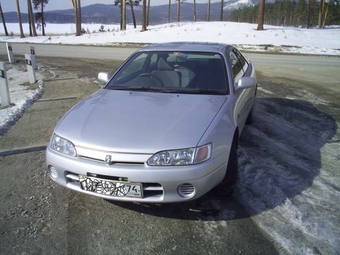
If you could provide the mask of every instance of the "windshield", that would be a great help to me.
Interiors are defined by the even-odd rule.
[[[139,52],[134,55],[115,75],[105,88],[115,90],[130,90],[147,91],[169,93],[186,93],[209,94],[228,94],[228,88],[225,64],[221,55],[216,53],[196,52]]]

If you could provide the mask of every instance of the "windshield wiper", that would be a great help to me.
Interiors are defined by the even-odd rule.
[[[218,95],[226,95],[228,91],[209,89],[205,89],[195,88],[191,89],[180,88],[182,89],[174,88],[154,87],[122,87],[116,86],[114,87],[109,87],[109,89],[114,90],[138,91],[152,92],[167,93],[191,94],[197,94]]]
[[[111,87],[108,89],[115,90],[120,90],[135,91],[139,91],[156,92],[163,92],[164,89],[156,87],[122,87],[114,86],[116,87]]]
[[[114,90],[119,90],[136,91],[154,92],[165,93],[187,93],[187,91],[179,89],[174,88],[156,87],[112,87],[109,89]]]
[[[207,89],[203,89],[197,88],[195,89],[196,88],[188,90],[183,91],[184,93],[193,94],[200,94],[217,95],[215,94],[220,95],[226,95],[227,93],[227,91],[225,90]]]

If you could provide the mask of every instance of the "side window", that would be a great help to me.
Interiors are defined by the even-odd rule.
[[[230,51],[229,54],[229,58],[231,65],[235,83],[242,77],[244,73],[242,65],[239,59],[236,54],[232,51]]]
[[[248,69],[249,64],[248,63],[241,53],[235,49],[233,51],[237,56],[240,61],[242,67],[244,72],[246,72]]]

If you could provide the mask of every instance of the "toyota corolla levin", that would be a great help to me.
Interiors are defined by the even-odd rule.
[[[189,43],[184,42],[156,44],[145,47],[128,58],[113,76],[108,73],[99,73],[98,78],[107,82],[106,86],[73,107],[60,121],[56,127],[46,151],[46,161],[49,176],[57,183],[73,190],[107,199],[126,201],[159,203],[188,201],[198,198],[217,186],[227,194],[231,193],[236,183],[238,170],[237,157],[238,139],[246,122],[251,121],[256,88],[256,80],[254,67],[237,49],[230,45],[210,43]]]

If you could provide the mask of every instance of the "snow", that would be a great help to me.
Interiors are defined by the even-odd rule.
[[[146,32],[140,32],[141,28],[139,25],[135,30],[132,25],[128,25],[126,31],[119,31],[119,25],[103,25],[105,32],[98,32],[102,25],[100,24],[83,24],[83,28],[90,33],[77,37],[74,36],[75,30],[75,24],[47,24],[46,29],[48,36],[29,37],[21,38],[18,36],[19,32],[19,25],[11,23],[7,24],[7,29],[9,33],[13,32],[15,36],[5,37],[0,37],[0,41],[9,42],[36,43],[67,44],[98,45],[113,45],[125,43],[133,43],[142,44],[172,41],[200,41],[230,43],[236,45],[240,48],[250,51],[268,51],[272,46],[274,51],[294,53],[330,55],[340,55],[340,27],[334,27],[326,29],[319,29],[315,28],[309,29],[290,27],[266,26],[264,31],[256,31],[256,24],[227,22],[188,22],[184,23],[174,23],[150,26]],[[24,24],[24,31],[28,31],[28,24]],[[4,34],[3,30],[0,30],[0,34]]]
[[[330,187],[336,187],[339,180],[322,169],[328,168],[323,165],[318,170],[319,174],[313,177],[313,183],[307,185],[304,181],[304,176],[297,176],[293,173],[287,174],[287,169],[263,154],[266,160],[257,160],[259,151],[249,153],[244,148],[240,148],[240,162],[242,173],[238,197],[250,208],[254,211],[254,220],[285,250],[293,254],[319,254],[317,250],[309,247],[319,247],[327,245],[325,254],[337,254],[340,250],[339,242],[340,230],[330,223],[339,221],[328,212],[323,214],[325,210],[336,210],[340,192],[335,193]],[[325,29],[310,29],[287,27],[265,26],[265,31],[255,31],[256,24],[224,22],[203,22],[189,23],[175,23],[150,26],[148,31],[140,32],[141,28],[134,29],[130,24],[127,31],[119,31],[119,25],[104,25],[105,32],[98,32],[102,24],[83,24],[83,28],[91,32],[78,37],[74,36],[75,28],[74,24],[47,24],[46,31],[49,35],[45,36],[19,38],[19,24],[7,24],[8,31],[16,35],[7,37],[0,35],[0,41],[9,42],[58,44],[91,45],[144,44],[171,41],[203,41],[228,43],[236,45],[242,50],[253,51],[269,51],[286,53],[328,55],[340,56],[340,27],[336,26]],[[29,88],[27,71],[18,69],[15,65],[8,65],[9,71],[7,72],[12,106],[0,109],[0,135],[18,120],[28,106],[43,93],[43,82],[39,80],[39,87],[33,90]],[[248,130],[250,135],[264,143],[268,143],[268,147],[280,150],[292,162],[304,169],[309,169],[309,162],[296,162],[289,148],[278,142],[273,144],[272,137],[268,137],[257,127]],[[337,143],[327,143],[323,140],[319,148],[323,162],[331,164],[339,155]],[[326,104],[306,90],[300,90],[297,94],[313,104]],[[260,103],[255,115],[261,117],[260,123],[267,123],[273,126],[273,116],[263,116],[259,113],[264,106]],[[299,185],[305,185],[309,188],[300,187],[301,192],[293,197],[286,195]],[[288,122],[284,127],[280,126],[274,129],[289,132],[290,125]],[[292,236],[282,235],[287,226],[292,229]],[[259,91],[270,96],[273,92],[259,86]],[[316,124],[324,120],[320,117],[316,116]],[[28,25],[24,23],[24,31],[28,31]],[[332,165],[331,168],[337,171],[336,166]],[[289,182],[289,187],[282,182]],[[42,81],[42,76],[36,77]],[[301,132],[301,138],[305,133]],[[5,33],[0,29],[1,34]],[[311,137],[311,141],[316,138]]]
[[[0,107],[0,139],[3,133],[7,130],[14,124],[15,124],[24,112],[26,108],[30,106],[43,92],[43,86],[42,77],[38,72],[36,78],[39,79],[38,84],[38,88],[34,89],[31,89],[28,81],[29,79],[28,72],[20,69],[19,67],[12,65],[6,65],[9,69],[7,72],[8,87],[9,87],[11,105],[6,107]]]

